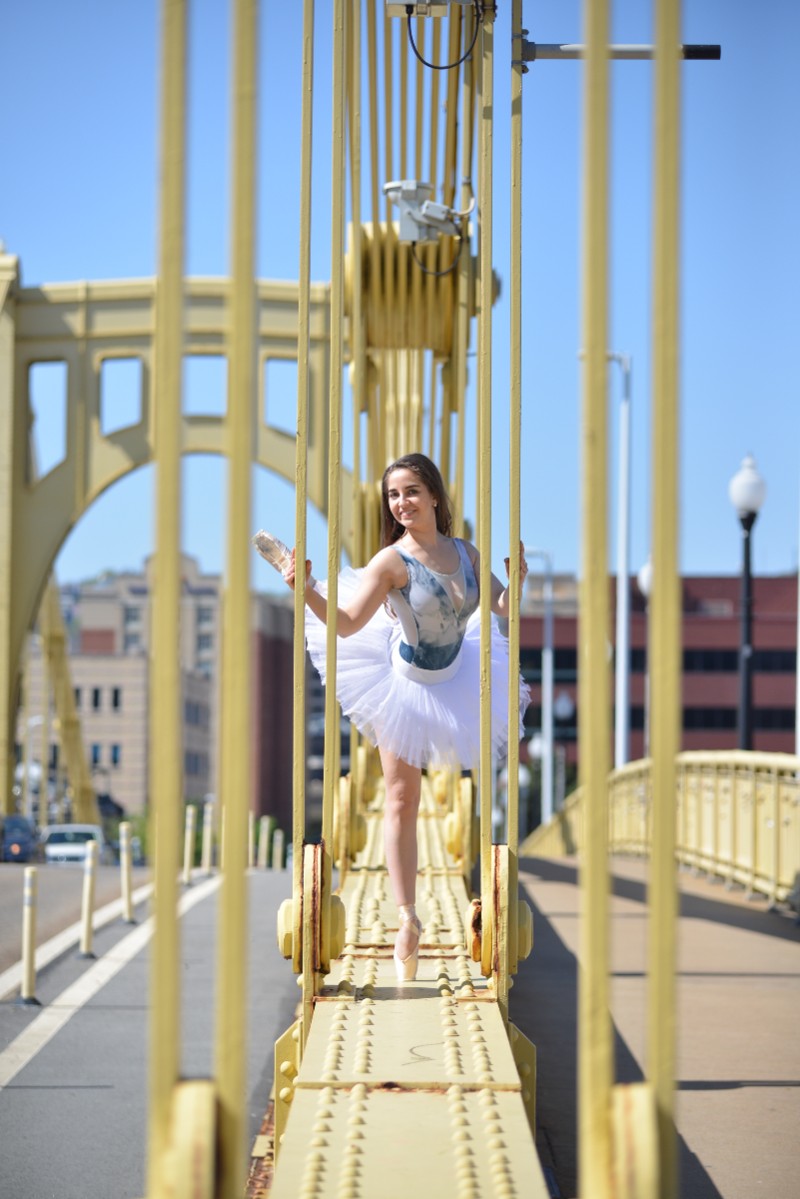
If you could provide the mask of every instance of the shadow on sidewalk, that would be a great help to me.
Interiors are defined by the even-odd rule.
[[[563,1199],[574,1199],[577,1191],[577,961],[545,916],[527,895],[534,909],[534,950],[529,959],[521,964],[510,995],[510,1017],[537,1048],[537,1144],[543,1165],[551,1167]],[[681,1199],[723,1199],[702,1165],[680,1136],[678,1142]],[[623,1083],[641,1081],[641,1070],[618,1031],[614,1028],[616,1080]],[[520,863],[520,871],[547,877],[539,866],[550,867],[551,863],[530,860]],[[563,882],[576,881],[576,870],[553,864],[561,873],[552,875]]]
[[[796,943],[800,942],[800,929],[786,912],[768,912],[763,905],[765,897],[753,902],[759,906],[747,907],[743,901],[743,892],[739,890],[729,899],[719,898],[681,892],[679,915],[684,918],[714,921],[744,930],[792,941]],[[560,882],[579,885],[579,868],[571,863],[539,858],[524,858],[519,861],[519,870],[545,881]],[[635,879],[627,879],[611,874],[612,895],[643,904],[647,903],[647,885]],[[708,879],[704,882],[710,892],[721,884]]]

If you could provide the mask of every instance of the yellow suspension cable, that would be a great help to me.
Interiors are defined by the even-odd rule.
[[[304,0],[301,107],[300,234],[298,292],[298,354],[296,436],[295,542],[297,563],[304,564],[307,556],[307,461],[308,455],[310,274],[314,40],[314,0]],[[305,717],[305,604],[302,589],[296,587],[294,596],[293,686],[293,895],[299,896],[302,888],[303,848],[305,837],[305,782],[306,760]],[[296,937],[293,951],[293,968],[298,974],[302,968],[300,938]]]
[[[586,53],[584,87],[583,278],[582,333],[584,356],[582,376],[581,518],[582,540],[580,595],[579,750],[587,827],[583,860],[579,1006],[579,1185],[581,1193],[602,1199],[610,1194],[610,1102],[612,1078],[612,1045],[608,1003],[608,933],[607,788],[610,736],[607,642],[609,630],[607,528],[607,391],[608,77],[608,0],[587,0],[584,9]]]
[[[481,901],[483,934],[482,965],[484,975],[492,974],[492,922],[493,900],[491,887],[492,839],[492,797],[493,777],[491,745],[491,495],[492,477],[491,464],[492,442],[491,414],[492,402],[491,378],[492,364],[492,286],[493,210],[492,173],[493,63],[493,21],[485,17],[480,32],[479,95],[480,300],[478,327],[478,416],[477,439],[478,474],[478,546],[480,557],[480,764],[479,772]]]
[[[333,810],[338,784],[336,773],[337,744],[340,738],[338,707],[334,682],[336,678],[336,612],[338,605],[338,575],[340,562],[341,478],[341,431],[343,342],[344,185],[344,0],[334,0],[333,47],[331,287],[331,363],[328,441],[328,508],[329,522],[327,567],[328,607],[330,618],[327,623],[326,656],[326,676],[330,683],[325,690],[325,730],[323,783],[322,839],[326,848],[325,856],[326,872],[330,867],[333,827]]]
[[[522,75],[521,63],[511,68],[511,112],[510,117],[511,153],[510,322],[510,398],[509,449],[509,543],[510,565],[509,592],[511,601],[509,627],[509,661],[507,783],[507,839],[509,847],[510,944],[516,947],[517,907],[517,861],[519,834],[519,740],[517,734],[519,718],[519,693],[518,666],[520,655],[520,630],[519,607],[520,564],[518,547],[521,539],[520,520],[521,448],[521,357],[522,221]],[[518,46],[522,28],[522,0],[513,0],[512,9],[512,48]],[[509,964],[510,972],[516,972],[516,956]],[[511,59],[519,57],[515,52]]]
[[[650,601],[649,650],[651,701],[652,812],[647,1060],[648,1074],[655,1090],[661,1171],[660,1197],[670,1199],[677,1194],[677,1153],[674,1120],[674,1089],[676,1042],[675,982],[677,891],[675,859],[676,825],[676,757],[679,747],[680,677],[680,589],[678,567],[679,482],[678,473],[679,402],[679,197],[680,87],[680,0],[658,0],[656,16],[653,310],[653,415],[652,419],[653,523],[653,587]]]
[[[156,531],[152,609],[152,668],[150,678],[150,760],[151,838],[155,843],[155,925],[151,957],[148,1134],[148,1196],[159,1194],[160,1167],[167,1141],[171,1095],[180,1069],[179,1017],[181,1004],[179,938],[177,915],[179,849],[183,802],[182,755],[175,750],[181,743],[180,608],[180,485],[183,294],[186,71],[186,0],[162,0],[160,249],[154,348],[155,369],[153,422],[156,471]]]
[[[251,548],[247,532],[251,523],[251,482],[257,389],[255,246],[257,48],[258,0],[236,0],[233,10],[233,77],[231,295],[231,316],[228,339],[229,382],[226,424],[228,465],[227,564],[222,643],[220,791],[224,801],[226,817],[219,916],[215,1052],[219,1125],[221,1191],[240,1195],[245,1184],[247,1079],[244,1029],[247,1023],[247,936],[248,914],[246,869],[249,807],[253,788],[250,755],[241,753],[242,730],[250,727],[251,592],[250,579]]]

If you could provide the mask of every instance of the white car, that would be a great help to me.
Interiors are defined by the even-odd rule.
[[[93,839],[98,843],[98,863],[108,863],[113,862],[113,852],[105,838],[101,826],[86,824],[61,824],[47,826],[42,836],[45,863],[81,862],[85,860],[87,843]]]

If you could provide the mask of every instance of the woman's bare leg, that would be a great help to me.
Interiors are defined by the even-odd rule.
[[[384,827],[384,839],[387,868],[394,898],[398,907],[415,904],[416,881],[418,856],[416,826],[421,790],[421,770],[406,763],[387,750],[379,750],[386,788]],[[416,930],[402,923],[395,946],[400,957],[406,957],[416,944]]]

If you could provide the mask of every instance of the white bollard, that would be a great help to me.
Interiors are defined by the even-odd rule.
[[[262,816],[259,823],[258,864],[259,868],[266,869],[269,861],[269,851],[272,828],[274,824],[274,817],[268,816]]]
[[[21,1004],[32,1006],[41,1006],[39,1001],[35,996],[35,982],[36,976],[35,959],[36,924],[38,884],[36,867],[26,867],[24,873],[23,923],[22,932],[22,962],[23,972],[20,999]]]
[[[92,947],[93,941],[93,920],[95,896],[95,885],[98,854],[98,843],[92,839],[86,842],[86,850],[84,864],[82,910],[82,926],[79,956],[83,958],[95,958]]]
[[[248,812],[248,845],[247,864],[248,868],[253,868],[255,861],[255,815],[252,810]]]
[[[119,826],[120,851],[121,891],[123,906],[122,917],[125,923],[130,924],[136,923],[133,912],[132,893],[132,860],[131,827],[129,822],[122,822]]]
[[[202,870],[205,875],[210,875],[212,871],[213,820],[213,803],[207,802],[204,804],[203,821],[202,846]]]
[[[186,886],[191,885],[191,872],[194,862],[196,819],[197,810],[195,804],[189,804],[186,808],[184,851],[183,882]]]
[[[272,845],[272,870],[284,870],[284,833],[282,829],[276,828],[273,834]]]

